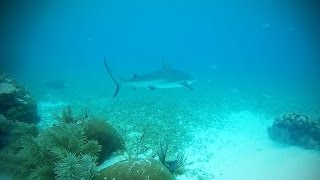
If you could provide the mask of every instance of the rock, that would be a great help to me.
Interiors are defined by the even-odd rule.
[[[16,92],[17,90],[17,88],[13,85],[9,83],[5,82],[4,83],[0,83],[0,95],[11,94]]]
[[[268,128],[268,134],[270,139],[283,143],[290,144],[307,148],[314,148],[318,145],[320,145],[320,126],[318,122],[312,118],[308,116],[296,113],[288,113],[283,115],[279,118],[276,118],[272,126]],[[279,121],[279,119],[283,118],[283,121]]]
[[[5,75],[1,75],[0,78],[0,114],[4,115],[8,120],[12,120],[29,123],[36,123],[40,121],[39,117],[37,113],[37,106],[35,100],[32,99],[29,92],[23,87],[19,85],[12,79]]]
[[[18,144],[17,143],[22,136],[36,136],[38,133],[38,131],[35,124],[30,124],[22,122],[16,121],[11,121],[5,118],[5,116],[1,115],[0,116],[0,150],[9,145],[15,146]]]
[[[131,159],[119,162],[111,166],[101,170],[100,170],[99,174],[101,174],[94,179],[99,180],[103,180],[107,179],[113,180],[111,179],[118,180],[129,180],[127,179],[136,180],[145,180],[149,179],[154,180],[172,180],[175,178],[174,177],[164,165],[158,161],[150,158],[151,159]]]
[[[6,119],[5,116],[1,115],[0,116],[0,122],[3,121],[7,120]]]
[[[297,119],[298,116],[296,114],[292,114],[290,117],[290,120],[294,120]]]
[[[290,121],[288,120],[287,119],[284,123],[285,126],[290,127],[291,125]]]
[[[289,119],[290,119],[291,115],[291,114],[288,113],[284,115],[283,118],[284,120]]]
[[[310,137],[308,144],[309,142],[309,145],[313,148],[318,145],[320,145],[319,142],[311,138]]]

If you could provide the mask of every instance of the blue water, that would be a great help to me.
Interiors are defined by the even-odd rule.
[[[259,135],[264,137],[263,141],[269,143],[266,128],[272,124],[274,118],[283,113],[290,112],[302,113],[320,118],[320,27],[317,2],[309,1],[261,1],[247,0],[243,1],[229,0],[159,0],[151,1],[143,0],[131,1],[127,0],[87,1],[33,1],[3,2],[0,9],[0,59],[0,73],[4,72],[15,78],[29,90],[39,105],[39,112],[42,119],[41,126],[47,126],[52,119],[52,114],[59,112],[66,105],[77,106],[76,112],[87,107],[92,114],[109,118],[120,131],[128,133],[124,135],[130,146],[134,140],[129,134],[140,133],[142,123],[149,122],[160,126],[153,129],[166,133],[187,132],[176,140],[185,148],[203,148],[188,140],[201,129],[206,132],[206,126],[218,118],[222,129],[231,126],[238,130],[236,126],[221,121],[231,119],[229,116],[239,118],[243,129],[248,129],[257,124],[256,119],[261,120],[263,125]],[[123,88],[116,99],[111,98],[114,92],[115,86],[107,73],[103,64],[103,58],[106,58],[112,70],[123,77],[131,78],[134,73],[143,74],[161,69],[162,58],[167,60],[171,67],[191,74],[196,81],[191,85],[196,91],[191,91],[186,88],[164,89],[154,91]],[[50,89],[44,84],[51,80],[62,80],[66,82],[65,87],[61,89]],[[170,132],[161,129],[164,122],[168,124]],[[246,118],[250,118],[252,123],[245,124]],[[265,149],[274,150],[267,144]],[[215,177],[220,172],[213,172]],[[163,124],[158,118],[163,118]],[[180,123],[186,124],[184,128]],[[192,131],[193,128],[202,127]],[[200,163],[206,164],[207,160]],[[263,151],[265,146],[261,145]]]
[[[113,71],[127,78],[131,78],[133,73],[141,74],[161,69],[161,61],[164,57],[172,67],[192,74],[199,84],[212,86],[223,91],[229,88],[250,92],[261,91],[272,96],[279,96],[286,95],[299,97],[316,102],[319,98],[320,71],[319,26],[317,19],[317,3],[309,2],[264,1],[258,2],[248,0],[240,2],[234,1],[142,1],[95,1],[67,2],[33,1],[29,3],[20,2],[16,3],[4,3],[1,21],[3,25],[2,32],[1,71],[11,74],[30,89],[36,97],[47,92],[42,92],[46,81],[58,79],[68,81],[72,89],[82,90],[85,95],[90,95],[99,89],[106,92],[107,97],[113,90],[113,83],[107,75],[103,66],[103,57],[107,58]]]
[[[224,1],[142,1],[82,1],[77,3],[67,2],[38,2],[27,4],[23,8],[18,4],[11,4],[7,14],[5,26],[7,30],[5,47],[8,43],[13,48],[7,53],[11,62],[10,70],[22,77],[32,78],[39,75],[50,78],[72,76],[91,79],[102,79],[103,73],[102,58],[107,57],[115,70],[121,73],[146,72],[160,68],[162,56],[166,58],[175,67],[193,73],[197,79],[204,79],[231,80],[230,83],[242,81],[255,83],[265,81],[268,87],[273,83],[282,84],[302,83],[303,85],[318,84],[319,52],[316,20],[312,13],[313,4],[293,3],[286,2]]]

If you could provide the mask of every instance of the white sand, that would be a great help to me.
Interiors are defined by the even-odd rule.
[[[184,174],[176,177],[179,180],[207,179],[224,180],[233,180],[237,179],[244,180],[320,180],[320,151],[303,149],[298,147],[282,145],[269,139],[267,133],[267,127],[271,125],[273,120],[258,115],[251,112],[244,111],[242,112],[236,112],[232,114],[226,114],[220,117],[227,117],[223,121],[226,126],[222,130],[210,125],[206,128],[194,129],[194,141],[193,145],[186,149],[189,164],[185,168],[186,170]],[[42,118],[42,124],[49,125],[52,121],[52,113],[59,111],[67,104],[59,102],[45,102],[40,104],[40,110]],[[108,166],[118,161],[123,160],[123,156],[107,160],[103,167]],[[206,117],[209,113],[199,112],[203,116],[199,116],[200,120]],[[213,117],[207,117],[208,119]]]
[[[229,180],[239,179],[244,180],[320,180],[320,151],[302,149],[298,147],[281,145],[268,139],[266,129],[272,121],[269,122],[260,117],[249,112],[241,112],[230,115],[226,120],[231,126],[222,131],[218,131],[213,128],[195,132],[195,136],[196,140],[193,146],[188,149],[189,159],[192,163],[186,167],[187,171],[184,175],[178,177],[178,179],[206,179]]]
[[[67,104],[60,100],[61,101],[43,101],[38,103],[39,117],[40,115],[41,121],[36,125],[40,128],[46,128],[50,127],[57,122],[56,121],[54,118],[54,116],[55,114],[60,115],[61,111],[67,106]]]

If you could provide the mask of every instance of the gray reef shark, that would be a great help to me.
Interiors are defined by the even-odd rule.
[[[116,85],[116,89],[114,93],[113,97],[117,96],[117,95],[122,87],[125,86],[133,87],[134,89],[142,87],[147,88],[151,90],[154,90],[158,88],[169,88],[182,87],[186,87],[193,91],[194,89],[189,85],[195,81],[189,74],[175,70],[171,68],[163,62],[163,66],[161,70],[159,71],[154,72],[142,75],[140,75],[134,74],[133,78],[129,79],[124,79],[117,76],[112,72],[107,63],[106,58],[104,60],[104,64],[107,71],[109,75],[115,84]]]

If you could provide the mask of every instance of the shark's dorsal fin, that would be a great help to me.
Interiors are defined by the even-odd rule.
[[[136,79],[138,76],[136,73],[134,73],[132,79]]]
[[[167,71],[171,69],[171,68],[166,59],[163,57],[162,60],[162,69],[160,70],[164,71]]]

